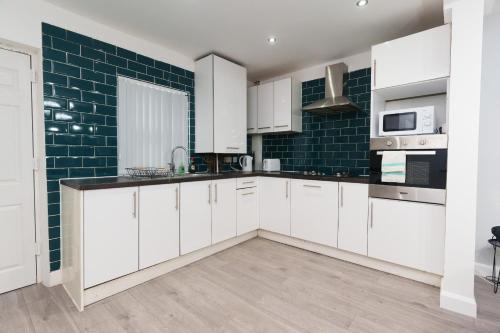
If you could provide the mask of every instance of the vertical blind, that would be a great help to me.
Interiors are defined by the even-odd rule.
[[[164,167],[169,163],[172,149],[176,146],[183,146],[188,148],[189,133],[188,98],[187,93],[123,77],[118,77],[118,174],[125,174],[128,167]],[[182,150],[177,150],[174,160],[176,167],[182,161],[187,168],[188,157]]]

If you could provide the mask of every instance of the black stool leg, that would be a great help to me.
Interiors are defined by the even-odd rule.
[[[497,293],[500,282],[500,271],[497,278],[496,275],[496,246],[494,246],[494,250],[493,267],[492,278],[494,290],[495,295]]]

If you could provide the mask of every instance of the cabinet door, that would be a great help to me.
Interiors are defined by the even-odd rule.
[[[291,193],[292,200],[291,209],[291,236],[301,239],[333,247],[337,247],[338,211],[338,182],[333,182],[302,180],[292,180]]]
[[[273,95],[274,97],[273,89],[273,82],[269,82],[258,86],[258,133],[267,133],[273,131],[273,116],[274,102]]]
[[[226,179],[213,181],[212,186],[213,190],[212,215],[212,244],[220,242],[236,236],[236,178],[231,179]]]
[[[260,218],[260,228],[270,231],[290,236],[290,180],[285,178],[278,178],[262,177],[259,182]]]
[[[214,153],[237,153],[242,154],[246,153],[247,117],[247,80],[246,69],[243,67],[216,56],[214,56],[214,125]],[[206,126],[211,125],[207,123]]]
[[[450,47],[451,33],[449,25],[443,25],[432,29],[373,46],[372,49],[372,89],[378,89],[425,81],[449,76],[450,70]]]
[[[368,184],[340,183],[339,188],[340,195],[339,202],[339,219],[338,242],[338,248],[344,250],[364,255],[367,255],[367,233],[368,211]]]
[[[128,274],[138,270],[138,190],[135,186],[129,188],[94,190],[84,192],[84,279],[84,288],[88,288],[96,285]]]
[[[200,153],[210,153],[214,152],[214,93],[213,70],[213,56],[208,56],[195,62],[195,108],[196,112],[195,123],[195,134],[196,138],[195,143],[195,152]]]
[[[289,131],[291,130],[292,102],[292,87],[291,78],[286,78],[278,81],[274,81],[274,99],[273,97],[274,105],[274,111],[273,132]]]
[[[253,134],[257,133],[258,123],[258,86],[254,86],[249,88],[248,87],[247,98],[247,134]]]
[[[368,255],[371,257],[429,272],[442,275],[444,262],[445,211],[445,206],[439,205],[393,200],[370,198],[370,212],[368,232]]]
[[[157,264],[179,256],[179,184],[167,184],[165,185],[159,185],[143,186],[139,188],[139,269],[141,269]]]
[[[237,190],[237,236],[241,235],[251,231],[257,230],[259,227],[259,187],[250,187],[248,188],[244,188]]]
[[[180,254],[182,255],[211,245],[211,216],[212,186],[211,181],[197,181],[195,182],[186,182],[180,184]]]

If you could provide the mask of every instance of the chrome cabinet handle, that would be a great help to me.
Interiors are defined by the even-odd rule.
[[[214,202],[217,203],[218,193],[218,188],[216,183],[215,186],[215,198]]]
[[[373,228],[373,202],[371,202],[370,205],[370,227]]]
[[[377,69],[377,63],[375,58],[374,63],[374,69],[373,73],[374,77],[374,87],[376,87],[376,81],[377,75],[376,77]]]
[[[288,191],[289,185],[289,181],[286,181],[286,198],[290,197],[289,196]]]
[[[278,125],[274,126],[276,128],[280,128],[287,127],[290,125]]]
[[[256,128],[251,127],[253,128],[247,128],[247,130],[254,130]]]
[[[251,184],[255,182],[253,181],[244,181],[241,183],[246,184]]]
[[[175,191],[176,193],[176,202],[175,209],[178,210],[179,208],[179,189],[177,186]]]
[[[208,201],[209,206],[211,203],[211,195],[212,197],[211,190],[211,184],[209,184],[208,187],[208,194],[209,192]]]
[[[248,192],[247,193],[243,193],[241,194],[246,196],[247,195],[251,195],[256,193],[254,192]]]
[[[343,207],[343,202],[344,202],[343,198],[343,194],[344,190],[343,192],[343,186],[341,186],[341,207]]]
[[[137,216],[137,195],[135,191],[133,194],[133,212],[132,214],[135,219]]]
[[[268,126],[264,126],[266,127],[258,127],[258,129],[269,129],[272,127]]]
[[[323,188],[319,185],[314,185],[304,184],[303,187],[314,188]]]

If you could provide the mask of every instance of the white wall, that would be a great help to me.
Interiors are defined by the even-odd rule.
[[[481,103],[480,122],[478,180],[477,226],[476,233],[476,273],[480,275],[491,275],[492,255],[492,247],[487,243],[487,239],[491,238],[490,230],[492,226],[500,225],[500,150],[498,146],[500,141],[498,137],[500,121],[500,104],[498,82],[500,75],[500,12],[486,17],[484,23],[483,56]],[[500,260],[500,253],[496,258]]]
[[[41,48],[41,22],[45,22],[101,40],[136,52],[192,71],[194,70],[194,60],[170,49],[164,47],[124,33],[120,31],[96,22],[40,0],[0,0],[0,39],[14,42],[34,48]]]
[[[306,68],[294,72],[288,73],[261,81],[263,83],[291,76],[297,79],[302,82],[325,77],[325,67],[328,65],[340,62],[344,62],[348,67],[349,72],[369,67],[371,66],[371,51],[365,51],[367,52],[360,53],[350,56],[343,58],[331,60],[331,61]]]

